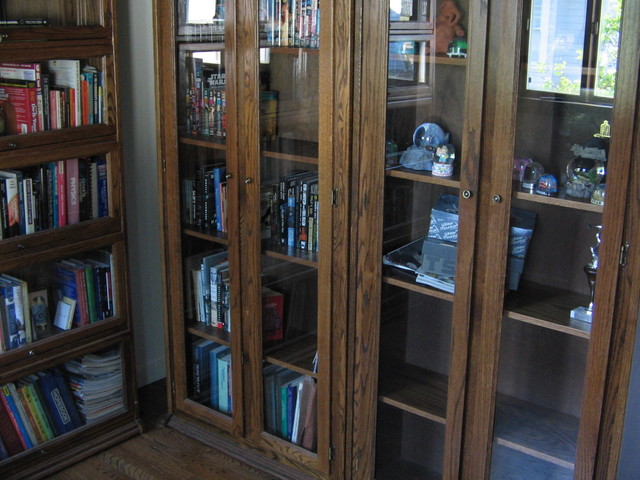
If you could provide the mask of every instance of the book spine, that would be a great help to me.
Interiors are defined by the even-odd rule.
[[[66,166],[64,160],[56,161],[57,188],[58,196],[57,194],[58,206],[58,226],[61,227],[68,225],[67,208]]]
[[[67,220],[68,225],[79,223],[80,219],[79,190],[79,160],[75,158],[73,159],[68,159],[64,161],[65,177],[66,184],[65,189],[66,194]]]
[[[24,448],[27,449],[32,448],[34,445],[28,434],[23,418],[19,415],[17,407],[15,403],[15,399],[13,398],[10,390],[8,384],[6,384],[1,387],[2,392],[1,397],[6,409],[9,413],[13,425],[18,433]]]
[[[11,416],[11,412],[8,410],[8,406],[4,400],[4,395],[0,395],[0,436],[2,439],[9,455],[15,455],[25,450],[26,445],[22,440],[17,430],[17,426],[14,422]]]
[[[22,392],[27,403],[31,406],[35,421],[41,430],[44,440],[49,440],[55,437],[55,433],[52,429],[36,389],[32,383],[29,383],[22,386]]]
[[[14,383],[9,383],[8,385],[17,407],[29,434],[33,444],[38,445],[45,441],[44,434],[37,423],[31,406],[27,401],[20,386],[16,387]]]
[[[8,229],[8,236],[10,237],[20,235],[20,216],[18,182],[17,178],[5,178],[6,192],[7,209],[8,223],[7,221]]]

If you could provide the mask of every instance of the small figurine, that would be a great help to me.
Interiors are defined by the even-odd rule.
[[[448,53],[449,46],[452,40],[457,37],[465,37],[465,31],[459,24],[462,19],[462,13],[454,0],[443,0],[439,8],[439,13],[436,19],[436,24],[435,28],[436,32],[436,53],[444,54]]]

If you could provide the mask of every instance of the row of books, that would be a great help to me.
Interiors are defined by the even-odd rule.
[[[200,323],[220,329],[227,332],[231,332],[230,293],[228,251],[210,252],[189,257],[186,262],[187,275],[191,278],[192,294],[187,293],[187,298],[192,299],[194,308],[189,310],[194,311],[196,315],[186,315]]]
[[[196,167],[194,178],[187,178],[183,180],[183,222],[201,229],[223,232],[227,232],[227,194],[226,167],[224,163],[215,163]]]
[[[215,327],[227,332],[231,332],[230,289],[228,251],[216,251],[192,256],[188,258],[185,265],[186,273],[191,280],[190,288],[187,297],[194,304],[193,308],[187,309],[187,318],[209,326]],[[283,340],[284,336],[284,294],[263,286],[262,293],[262,321],[263,339],[265,344]]]
[[[187,129],[189,133],[203,135],[220,139],[226,138],[227,125],[226,106],[225,74],[221,66],[205,63],[202,57],[191,56],[191,70],[188,74],[189,80],[186,95],[186,109]]]
[[[266,41],[269,46],[319,48],[320,16],[320,0],[260,0],[259,8],[261,35]]]
[[[262,191],[262,207],[263,237],[271,239],[272,243],[279,245],[293,247],[303,250],[318,252],[319,204],[318,176],[316,172],[306,171],[298,171],[284,176],[276,182],[267,182]]]
[[[97,251],[90,257],[82,259],[66,259],[55,264],[55,279],[57,287],[58,304],[54,321],[54,326],[63,330],[84,326],[103,320],[114,315],[114,293],[112,277],[112,253],[105,251]],[[61,312],[61,303],[67,303],[70,299],[75,307],[66,312]]]
[[[0,387],[0,460],[37,446],[75,429],[85,424],[89,424],[124,408],[124,392],[123,387],[120,348],[114,347],[103,351],[83,356],[65,364],[63,368],[57,367],[25,376],[15,381],[6,383]]]
[[[198,339],[191,344],[192,356],[193,396],[195,400],[208,405],[221,412],[227,414],[232,414],[232,394],[231,351],[229,347],[206,339]]]
[[[0,457],[7,458],[34,447],[65,433],[69,432],[81,426],[83,422],[69,388],[68,382],[59,367],[24,377],[15,382],[10,382],[1,386],[0,405],[0,437],[2,441],[0,448]]]
[[[18,170],[0,170],[0,239],[33,233],[39,231],[78,223],[82,221],[108,216],[109,208],[107,169],[106,160],[101,157],[91,157],[60,160]]]
[[[99,251],[84,259],[71,259],[60,261],[54,265],[54,275],[51,287],[54,300],[56,300],[55,311],[51,310],[49,290],[41,286],[43,278],[49,278],[49,274],[40,272],[37,280],[33,281],[31,289],[28,281],[8,274],[0,274],[0,352],[11,350],[33,342],[48,335],[54,327],[64,330],[92,323],[114,315],[114,303],[112,277],[112,256],[110,252]]]
[[[317,384],[313,378],[275,365],[269,365],[263,369],[264,385],[265,430],[290,442],[312,451],[317,449]]]
[[[90,65],[82,65],[81,60],[61,59],[38,63],[0,63],[0,105],[6,122],[5,133],[14,134],[23,134],[62,128],[103,123],[104,119],[103,80],[102,73]]]

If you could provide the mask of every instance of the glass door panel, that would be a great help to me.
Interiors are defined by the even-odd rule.
[[[379,479],[402,478],[443,478],[447,413],[447,396],[450,368],[459,224],[459,203],[463,142],[466,83],[467,47],[465,32],[468,25],[468,1],[454,2],[451,30],[435,29],[436,2],[424,1],[403,2],[391,0],[388,4],[389,17],[383,234],[383,264],[378,375],[379,379],[375,477]]]
[[[203,411],[216,413],[215,417],[224,425],[234,413],[234,391],[232,354],[233,336],[231,303],[234,294],[231,284],[228,230],[227,167],[226,134],[227,130],[225,65],[224,3],[220,1],[208,2],[189,0],[178,2],[177,53],[178,66],[177,79],[177,121],[181,226],[182,234],[184,329],[186,361],[184,374],[187,381],[186,396]]]
[[[319,184],[318,152],[319,104],[319,3],[298,1],[260,2],[260,11],[259,86],[260,133],[261,147],[260,163],[262,252],[261,268],[263,377],[264,399],[263,405],[264,431],[310,451],[317,450],[317,423],[316,406],[318,374],[317,369],[319,226],[320,211]]]
[[[516,473],[526,472],[527,479],[573,478],[584,395],[588,351],[595,314],[594,293],[597,272],[602,266],[599,261],[599,247],[602,236],[607,234],[607,226],[603,224],[607,162],[612,123],[621,5],[619,1],[576,1],[571,9],[566,2],[534,0],[524,5],[525,22],[531,28],[523,30],[522,51],[513,172],[513,191],[509,240],[510,287],[505,299],[500,347],[491,478],[509,478]],[[564,61],[562,55],[569,55],[576,66]],[[591,30],[600,21],[600,30]]]

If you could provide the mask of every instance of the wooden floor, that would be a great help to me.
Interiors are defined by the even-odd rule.
[[[126,441],[48,478],[52,480],[168,480],[278,480],[278,478],[229,457],[216,450],[165,426],[167,415],[163,381],[141,388],[139,397],[140,413],[145,432],[141,435]]]

